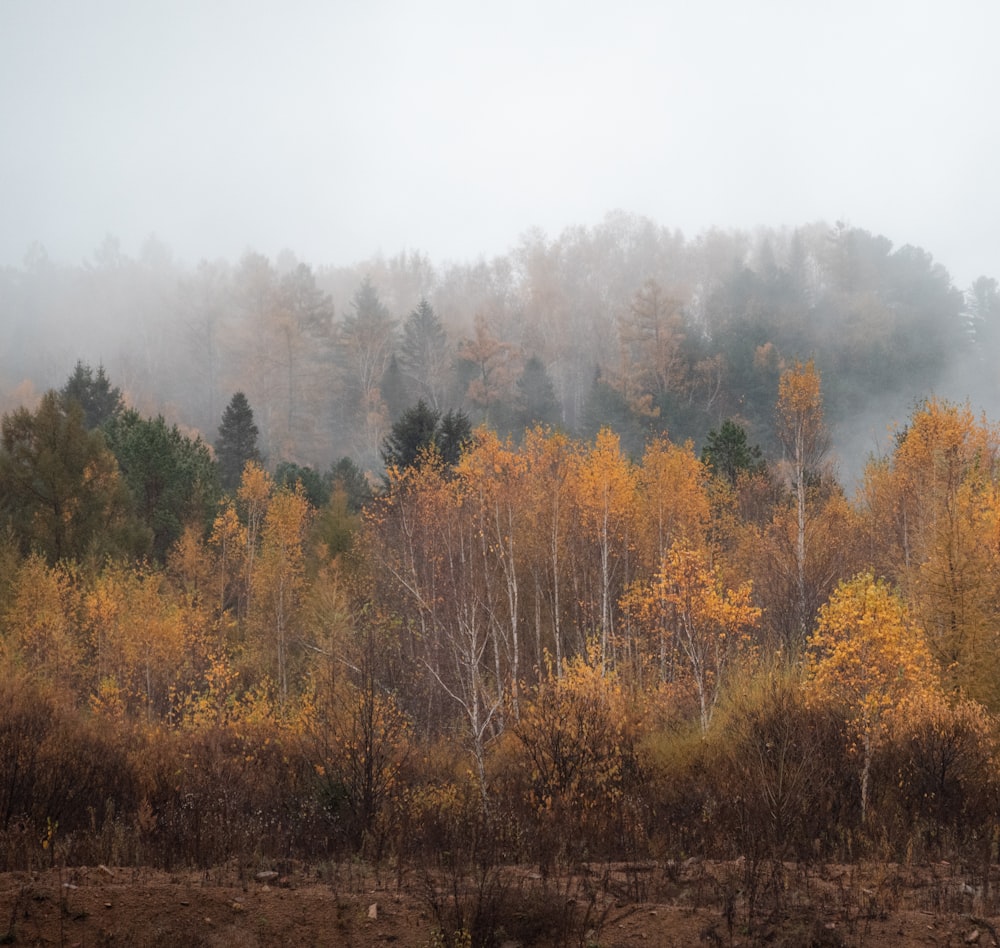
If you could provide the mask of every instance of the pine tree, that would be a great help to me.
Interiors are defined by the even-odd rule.
[[[224,412],[219,429],[219,437],[215,443],[215,449],[220,471],[220,483],[225,490],[233,490],[239,485],[243,469],[248,461],[261,462],[261,457],[257,446],[258,429],[254,421],[253,412],[246,397],[243,392],[236,392]]]
[[[85,426],[89,431],[101,426],[107,421],[120,415],[124,407],[122,393],[118,387],[112,387],[103,367],[99,365],[96,375],[90,366],[78,360],[73,373],[59,393],[64,410],[70,401],[76,401],[83,409]]]

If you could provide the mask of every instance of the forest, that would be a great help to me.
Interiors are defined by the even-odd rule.
[[[0,275],[0,306],[8,339],[0,374],[0,871],[52,864],[188,866],[343,858],[470,867],[534,863],[544,875],[586,860],[744,859],[747,889],[778,893],[787,862],[954,860],[987,885],[1000,841],[1000,433],[995,424],[1000,293],[992,277],[960,291],[928,253],[843,224],[752,234],[712,232],[693,239],[617,213],[593,228],[527,236],[508,257],[437,269],[416,253],[339,270],[248,253],[236,266],[206,262],[188,272],[153,242],[133,261],[108,242],[91,265],[61,268],[39,251]]]

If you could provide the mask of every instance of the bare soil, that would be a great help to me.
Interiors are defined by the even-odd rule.
[[[392,873],[350,863],[241,872],[233,869],[169,873],[140,869],[96,867],[0,874],[0,944],[31,946],[220,946],[333,946],[427,948],[457,943],[435,933],[471,926],[476,910],[506,948],[531,945],[600,948],[707,945],[860,946],[952,946],[997,944],[997,906],[990,893],[946,863],[915,867],[880,864],[803,869],[789,864],[749,873],[744,863],[709,863],[691,859],[685,863],[589,866],[553,881],[530,869],[507,869],[468,880],[411,871]]]

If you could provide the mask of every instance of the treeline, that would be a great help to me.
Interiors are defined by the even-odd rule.
[[[483,425],[442,443],[441,415],[425,404],[404,412],[382,445],[388,472],[374,496],[361,496],[357,469],[286,468],[281,477],[249,457],[232,489],[220,488],[218,463],[198,440],[123,407],[108,378],[81,365],[62,389],[3,417],[0,457],[0,774],[0,866],[21,868],[45,861],[211,865],[234,857],[243,865],[354,853],[404,864],[486,867],[533,860],[548,870],[580,860],[744,856],[745,884],[780,899],[785,861],[860,858],[955,860],[984,882],[1000,824],[997,752],[1000,504],[997,430],[967,407],[931,398],[916,408],[886,455],[869,461],[857,497],[847,498],[830,469],[820,373],[813,362],[794,362],[780,372],[772,411],[783,460],[769,462],[733,420],[709,432],[703,452],[660,435],[634,455],[610,427],[585,440],[539,425],[515,440]],[[254,423],[232,398],[219,442]],[[162,477],[142,465],[176,460]]]
[[[108,368],[133,408],[211,437],[231,393],[242,390],[255,408],[263,455],[270,467],[284,461],[321,470],[347,455],[364,470],[379,472],[381,441],[404,411],[421,398],[436,411],[460,411],[506,435],[542,422],[586,440],[609,424],[632,455],[640,455],[646,440],[665,433],[679,443],[691,437],[700,446],[710,430],[733,418],[772,455],[779,449],[772,414],[780,373],[797,359],[814,358],[826,381],[827,421],[842,452],[867,452],[889,422],[905,418],[918,398],[931,391],[995,411],[999,404],[995,372],[1000,301],[995,279],[984,277],[960,289],[928,252],[841,223],[753,233],[712,231],[691,239],[647,220],[616,213],[592,228],[571,228],[554,238],[530,232],[506,255],[478,263],[435,265],[420,253],[373,259],[351,267],[304,264],[287,251],[273,261],[252,251],[235,264],[217,260],[186,269],[152,239],[133,260],[110,240],[82,267],[56,266],[37,247],[21,268],[0,270],[0,305],[9,346],[0,356],[0,389],[9,410],[58,385],[75,358]]]

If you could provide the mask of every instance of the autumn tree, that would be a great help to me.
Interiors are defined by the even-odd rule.
[[[636,473],[632,464],[623,454],[618,436],[609,429],[602,429],[591,448],[584,454],[575,470],[574,499],[579,518],[589,538],[589,545],[596,555],[596,582],[594,586],[593,625],[600,642],[601,663],[608,661],[615,628],[616,594],[629,580],[627,569],[629,548],[632,536],[635,507]]]
[[[996,634],[1000,577],[996,568],[998,509],[997,472],[1000,438],[995,427],[975,417],[970,407],[931,398],[915,410],[906,426],[898,432],[892,455],[872,461],[866,469],[862,495],[872,555],[877,565],[896,580],[905,595],[950,688],[959,688],[996,708],[1000,700],[991,671],[1000,647]]]
[[[623,813],[628,795],[639,775],[636,720],[625,690],[616,673],[602,674],[598,659],[579,655],[567,661],[559,672],[550,667],[541,681],[525,697],[519,719],[512,728],[515,745],[523,754],[523,784],[519,787],[533,813],[543,862],[556,859],[563,852],[572,853],[595,846],[617,847],[628,823]]]
[[[655,279],[648,279],[634,295],[628,307],[620,316],[618,322],[621,362],[616,384],[627,401],[641,412],[658,411],[665,395],[678,392],[686,385],[687,368],[682,351],[685,334],[680,300],[669,296]]]
[[[91,702],[98,708],[153,720],[167,715],[172,709],[172,701],[189,688],[195,676],[199,653],[194,643],[208,641],[202,630],[191,626],[181,605],[166,589],[162,570],[114,563],[99,573],[84,595],[83,620],[93,655],[95,679]]]
[[[808,643],[807,687],[815,702],[831,701],[842,707],[854,737],[860,762],[860,801],[862,820],[867,819],[872,762],[886,735],[894,709],[902,707],[904,701],[939,688],[933,659],[921,634],[901,599],[885,582],[868,571],[842,583],[819,612],[817,626]]]
[[[78,692],[85,672],[86,643],[79,630],[80,587],[77,569],[65,562],[50,566],[37,553],[25,559],[11,578],[11,586],[5,604],[0,612],[0,623],[5,633],[0,637],[0,654],[10,663],[25,670],[33,678],[55,684],[72,701]]]
[[[664,435],[648,442],[637,472],[636,518],[637,522],[637,547],[641,564],[649,576],[658,569],[670,547],[680,540],[699,547],[707,540],[711,512],[705,465],[695,457],[691,443],[679,445],[673,443]]]
[[[564,629],[567,594],[565,586],[569,580],[568,547],[574,512],[572,499],[579,453],[578,446],[564,434],[536,427],[526,433],[523,451],[527,468],[524,492],[520,499],[525,523],[532,525],[525,538],[526,559],[531,577],[536,656],[540,659],[546,649],[553,654],[555,673],[560,675],[567,650]]]
[[[264,666],[272,672],[277,691],[279,706],[284,707],[288,702],[290,693],[292,649],[295,644],[301,599],[305,580],[305,556],[304,545],[312,509],[301,490],[279,489],[268,499],[260,535],[260,549],[251,578],[253,608],[248,618],[257,638],[257,646],[264,655]]]
[[[475,406],[482,420],[488,424],[493,420],[491,412],[495,413],[497,404],[508,399],[516,377],[516,358],[512,346],[495,335],[482,313],[476,315],[473,337],[461,341],[458,350],[458,360],[465,368],[468,379],[466,396],[471,404]]]
[[[800,636],[803,642],[807,633],[808,611],[806,584],[807,563],[806,528],[808,499],[811,486],[816,485],[823,474],[822,465],[829,447],[829,437],[824,423],[819,373],[810,359],[807,363],[796,362],[795,366],[783,372],[779,381],[779,395],[777,409],[778,436],[784,449],[791,487],[795,499],[796,521],[796,539],[795,554],[797,589],[796,598]]]
[[[668,551],[656,576],[651,582],[635,584],[622,604],[631,613],[634,623],[648,639],[663,680],[675,654],[684,670],[690,677],[697,695],[702,732],[706,734],[727,677],[741,661],[745,664],[753,654],[751,634],[760,621],[761,610],[752,603],[750,583],[746,583],[734,589],[725,589],[719,568],[710,566],[704,554],[679,540]]]

